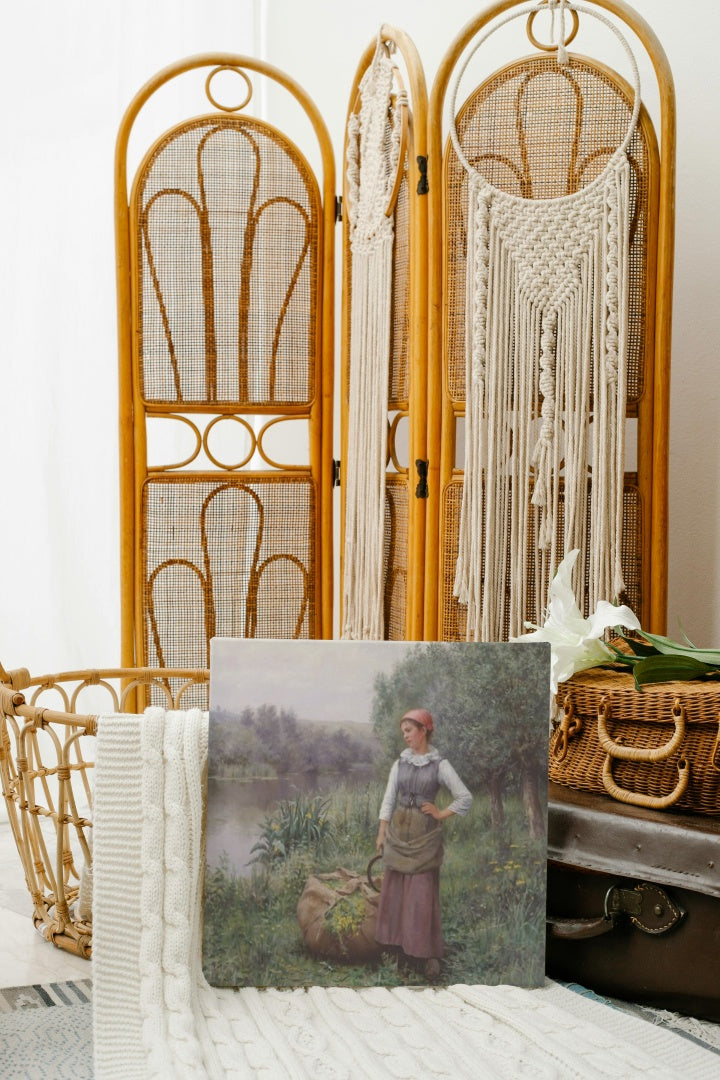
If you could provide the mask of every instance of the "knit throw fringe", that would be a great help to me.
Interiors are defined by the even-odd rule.
[[[399,163],[400,145],[400,100],[392,104],[393,64],[381,41],[360,85],[360,107],[348,121],[347,180],[351,260],[351,309],[347,454],[343,480],[345,492],[342,637],[350,639],[382,639],[384,628],[384,556],[388,389],[391,339],[392,269],[394,234],[393,214],[386,214]]]
[[[317,987],[291,990],[223,990],[210,987],[201,973],[201,937],[204,852],[203,809],[208,734],[207,715],[196,710],[166,713],[153,707],[144,716],[107,716],[98,721],[94,807],[93,1039],[95,1080],[195,1080],[260,1077],[269,1080],[351,1080],[359,1078],[431,1076],[475,1080],[479,1072],[498,1077],[639,1077],[684,1076],[707,1080],[716,1075],[717,1057],[681,1037],[547,981],[540,989],[457,985],[442,989]]]
[[[550,582],[565,552],[578,548],[574,588],[580,599],[587,580],[589,607],[617,597],[624,589],[621,556],[624,479],[630,216],[630,167],[625,150],[635,127],[639,97],[636,89],[636,104],[626,137],[600,175],[575,194],[547,200],[525,199],[494,188],[465,158],[456,131],[451,131],[458,155],[468,174],[465,468],[454,594],[467,608],[467,637],[471,640],[502,640],[522,634],[529,616],[542,623]],[[535,597],[535,611],[526,610],[530,595]]]

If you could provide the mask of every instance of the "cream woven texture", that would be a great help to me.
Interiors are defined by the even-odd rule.
[[[682,1038],[548,982],[543,989],[525,990],[514,987],[455,986],[444,989],[397,989],[215,990],[202,977],[200,940],[203,849],[203,780],[207,754],[207,716],[195,710],[184,713],[150,709],[145,716],[108,717],[99,721],[95,794],[94,981],[94,1067],[97,1080],[234,1078],[340,1080],[415,1080],[419,1077],[560,1080],[567,1078],[709,1079],[717,1075],[717,1057]]]
[[[394,219],[386,214],[400,155],[400,108],[390,109],[394,66],[380,41],[372,62],[360,84],[361,108],[348,120],[347,181],[352,280],[348,412],[348,442],[343,481],[345,488],[345,534],[343,568],[343,638],[382,640],[384,628],[384,557],[388,387],[391,341],[392,276]],[[392,110],[392,134],[388,141],[386,127]]]

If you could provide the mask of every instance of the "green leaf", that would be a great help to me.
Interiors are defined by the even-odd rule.
[[[604,642],[605,645],[614,656],[613,663],[618,663],[630,668],[634,666],[638,662],[640,658],[631,654],[624,652],[609,642]]]
[[[702,662],[692,657],[667,655],[649,656],[638,660],[633,667],[633,672],[636,688],[640,690],[643,684],[671,681],[686,681],[710,674],[715,675],[720,674],[715,667]]]
[[[703,650],[683,646],[663,636],[651,634],[643,630],[641,635],[657,648],[658,652],[665,655],[686,656],[707,664],[720,666],[720,650]]]
[[[654,646],[646,642],[638,641],[623,634],[622,638],[630,648],[636,657],[642,657],[658,655],[658,649]]]
[[[682,636],[685,641],[686,645],[693,649],[696,648],[693,643],[689,638],[678,618],[678,625],[680,632]]]

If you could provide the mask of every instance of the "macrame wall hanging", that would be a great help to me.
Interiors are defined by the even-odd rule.
[[[450,134],[459,160],[467,174],[468,207],[467,241],[465,472],[454,593],[467,608],[467,637],[471,640],[501,640],[521,634],[529,616],[541,621],[551,579],[565,551],[579,548],[574,589],[581,604],[585,581],[591,610],[600,599],[612,600],[624,589],[621,565],[625,433],[630,211],[630,166],[626,151],[637,124],[640,106],[639,77],[636,61],[624,37],[607,19],[586,7],[551,0],[558,65],[566,65],[564,15],[568,9],[602,21],[616,35],[629,59],[634,79],[634,102],[626,135],[595,179],[569,195],[545,199],[524,198],[493,187],[467,157],[455,128],[457,87],[471,57],[492,33],[515,18],[528,16],[530,8],[510,14],[480,38],[457,71],[450,95]],[[539,611],[526,612],[526,597],[533,591]]]
[[[379,38],[375,55],[359,86],[359,107],[353,110],[348,121],[346,211],[348,216],[351,259],[351,307],[347,452],[342,481],[345,489],[342,630],[344,639],[383,639],[385,502],[385,476],[387,460],[387,423],[392,301],[393,213],[404,165],[407,101],[403,90],[393,91],[398,75],[387,46]]]

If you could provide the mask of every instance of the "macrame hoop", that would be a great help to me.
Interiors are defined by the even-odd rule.
[[[449,134],[459,161],[468,173],[479,175],[488,188],[510,200],[529,201],[519,196],[515,196],[494,187],[481,176],[468,160],[462,148],[457,131],[455,120],[457,109],[456,103],[459,85],[471,60],[486,41],[504,26],[517,19],[544,12],[567,11],[587,15],[603,24],[613,33],[625,52],[632,73],[633,107],[626,135],[602,172],[582,190],[586,191],[594,185],[602,183],[604,174],[619,160],[623,158],[637,127],[641,103],[640,74],[635,56],[627,40],[616,25],[600,13],[580,4],[540,4],[512,12],[497,22],[478,38],[457,68],[448,92]],[[542,202],[559,204],[576,199],[575,194],[546,199]],[[558,51],[564,49],[562,21]]]
[[[384,637],[385,476],[387,464],[387,413],[392,324],[392,267],[394,236],[394,208],[402,176],[407,140],[407,99],[398,72],[384,43],[379,36],[375,55],[358,88],[359,110],[353,109],[348,125],[346,162],[351,273],[351,309],[347,447],[345,477],[342,638],[377,640]],[[388,115],[392,121],[389,141],[387,137]]]
[[[632,70],[634,98],[628,130],[600,173],[579,191],[547,199],[532,200],[496,188],[470,163],[461,146],[455,122],[458,87],[471,59],[486,40],[508,22],[548,8],[546,4],[513,12],[482,34],[457,68],[448,94],[451,142],[468,178],[466,341],[466,462],[454,594],[467,608],[467,638],[496,640],[517,635],[524,629],[530,547],[529,534],[534,533],[536,620],[540,620],[549,582],[560,556],[557,534],[561,467],[565,468],[565,528],[562,548],[580,548],[575,586],[588,579],[590,604],[613,598],[624,589],[620,557],[623,511],[629,234],[629,167],[626,152],[637,127],[641,102],[638,65],[626,39],[608,19],[583,5],[550,4],[550,14],[561,13],[557,63],[566,66],[564,14],[568,11],[583,13],[607,26],[622,45]],[[593,481],[589,533],[585,525],[589,471],[587,433],[592,419]],[[541,400],[539,434],[531,447],[530,428]],[[593,379],[593,412],[588,390]],[[531,523],[529,503],[535,508],[535,521]]]

